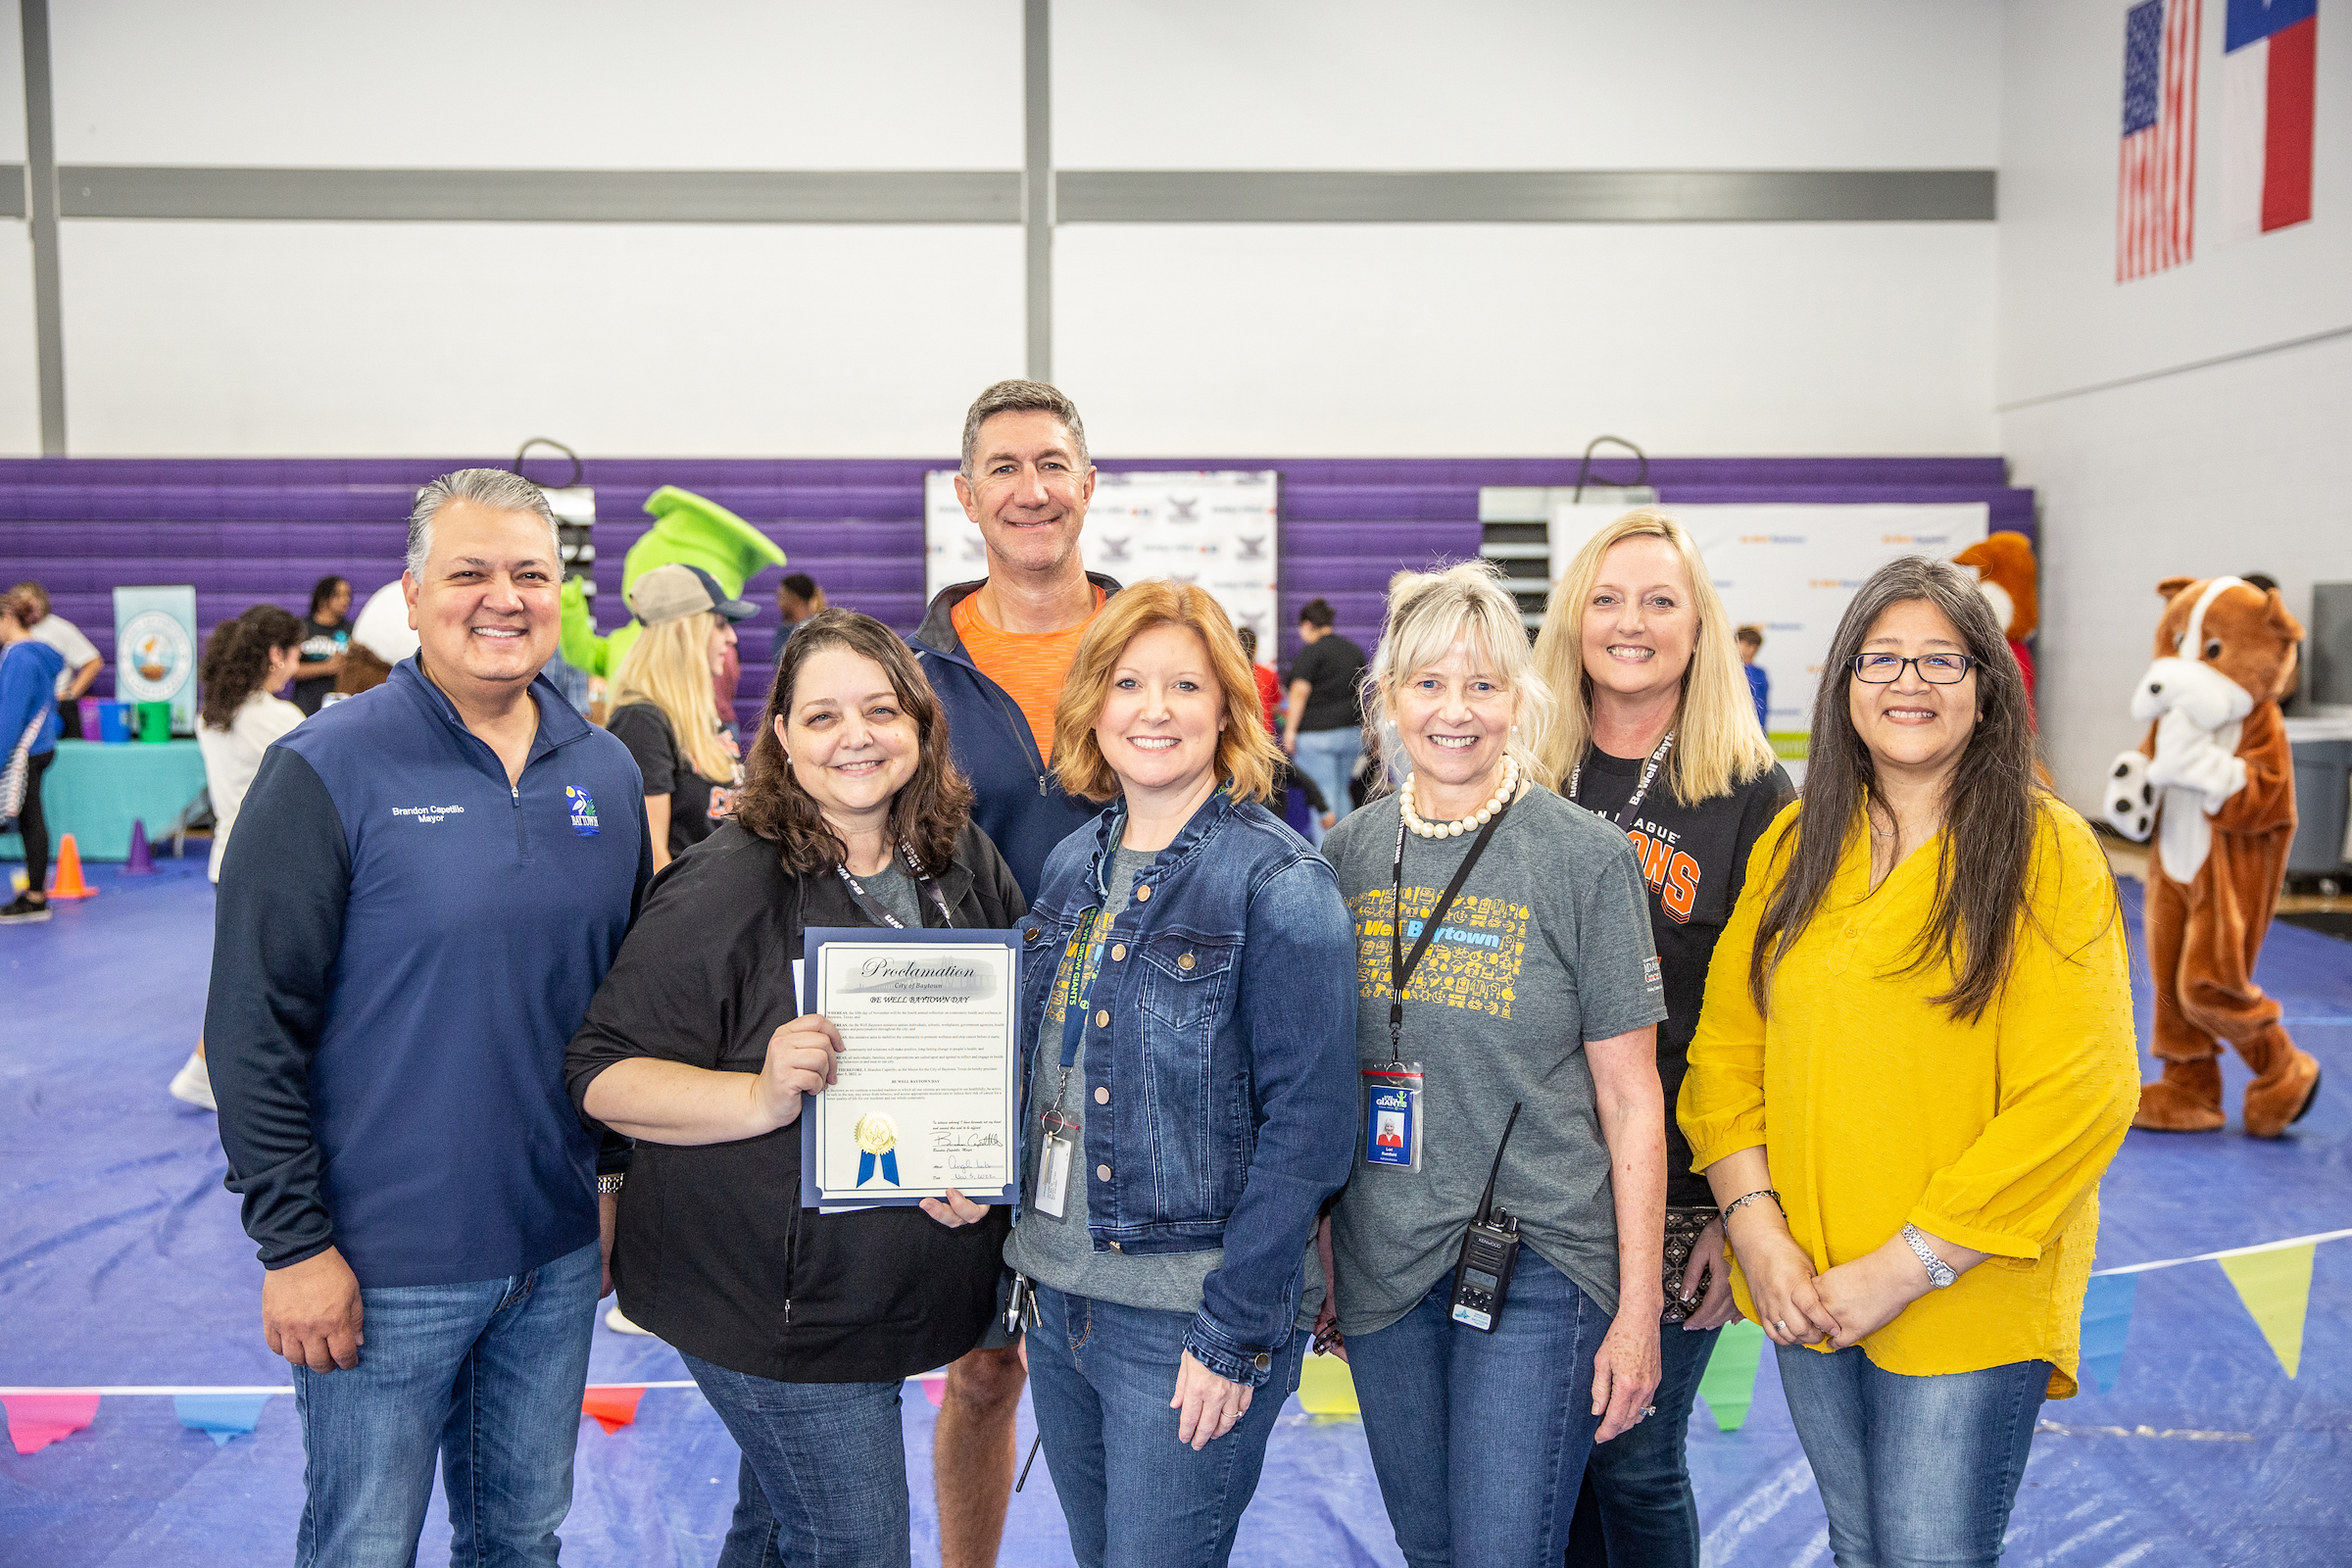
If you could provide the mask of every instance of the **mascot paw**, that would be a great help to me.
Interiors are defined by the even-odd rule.
[[[2148,776],[2149,760],[2137,750],[2121,753],[2111,769],[2103,808],[2104,819],[2116,832],[2134,842],[2145,843],[2150,837],[2155,816],[2156,791]]]
[[[2200,1132],[2220,1130],[2227,1120],[2222,1107],[2222,1081],[2217,1059],[2207,1058],[2195,1061],[2167,1061],[2159,1081],[2142,1085],[2139,1107],[2132,1124],[2139,1129],[2173,1132]]]
[[[2289,1045],[2267,1072],[2248,1086],[2244,1106],[2244,1126],[2249,1136],[2278,1139],[2287,1128],[2308,1113],[2316,1098],[2321,1076],[2320,1066],[2311,1055]]]

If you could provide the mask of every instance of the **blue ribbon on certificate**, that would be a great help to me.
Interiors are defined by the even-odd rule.
[[[884,1180],[893,1185],[900,1185],[895,1152],[894,1148],[879,1153],[879,1167]],[[873,1178],[876,1167],[877,1155],[870,1152],[861,1152],[857,1182],[860,1187]]]

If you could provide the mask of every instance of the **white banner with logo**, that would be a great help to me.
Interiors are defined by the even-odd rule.
[[[1769,675],[1769,731],[1781,756],[1796,760],[1805,758],[1815,693],[1836,628],[1853,595],[1880,565],[1909,554],[1947,559],[1987,536],[1989,508],[1982,502],[1921,505],[1665,505],[1658,507],[1690,530],[1734,624],[1759,625],[1765,640],[1756,662]],[[1624,506],[1555,505],[1547,529],[1554,580],[1592,533],[1625,514]]]
[[[1086,567],[1128,584],[1153,577],[1200,584],[1213,595],[1239,625],[1254,626],[1263,659],[1274,646],[1277,621],[1278,474],[1268,471],[1148,471],[1101,473],[1080,541]],[[983,537],[955,495],[954,469],[926,474],[926,598],[951,585],[987,575]]]
[[[178,734],[194,734],[198,712],[196,605],[193,586],[121,586],[114,590],[117,659],[116,688],[118,699],[130,702],[170,702],[172,706],[172,731]]]

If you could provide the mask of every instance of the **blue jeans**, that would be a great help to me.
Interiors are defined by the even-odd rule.
[[[1830,1544],[1837,1568],[1961,1568],[1997,1563],[2051,1368],[2039,1359],[1946,1376],[1904,1376],[1881,1370],[1856,1347],[1828,1354],[1801,1348],[1781,1348],[1776,1354],[1791,1419],[1813,1471],[1828,1515]]]
[[[1352,808],[1348,778],[1362,751],[1361,731],[1355,727],[1299,732],[1294,760],[1298,769],[1313,779],[1337,818],[1344,818]],[[1309,841],[1320,846],[1323,830],[1317,818]]]
[[[1377,1332],[1348,1336],[1348,1350],[1374,1468],[1399,1548],[1412,1568],[1551,1568],[1562,1561],[1578,1489],[1599,1421],[1591,1411],[1592,1357],[1611,1323],[1610,1315],[1530,1249],[1523,1248],[1496,1331],[1488,1335],[1449,1321],[1450,1269],[1403,1318]]]
[[[1234,1430],[1197,1450],[1177,1440],[1179,1412],[1170,1407],[1191,1314],[1128,1307],[1037,1287],[1039,1324],[1027,1337],[1032,1403],[1076,1560],[1084,1568],[1219,1568],[1228,1561],[1242,1515],[1255,1491],[1269,1434],[1297,1381],[1307,1336],[1294,1330]]]
[[[601,1276],[600,1247],[593,1243],[527,1274],[479,1282],[362,1290],[364,1346],[358,1367],[320,1374],[296,1366],[293,1377],[306,1452],[305,1499],[295,1550],[298,1568],[408,1568],[416,1558],[438,1450],[453,1534],[451,1561],[467,1567],[558,1563],[560,1526],[571,1501],[573,1457]]]
[[[908,1568],[910,1521],[900,1400],[903,1382],[791,1383],[754,1377],[683,1354],[687,1368],[743,1451],[736,1508],[718,1567]]]
[[[1658,1411],[1610,1441],[1592,1446],[1567,1549],[1569,1568],[1700,1568],[1700,1531],[1685,1455],[1689,1421],[1704,1369],[1720,1337],[1720,1331],[1687,1331],[1677,1322],[1660,1326],[1662,1376],[1652,1401]]]

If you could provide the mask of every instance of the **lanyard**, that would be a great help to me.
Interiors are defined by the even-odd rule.
[[[1627,829],[1653,783],[1675,742],[1675,731],[1669,730],[1647,761],[1635,791],[1615,818],[1615,824],[1621,831]],[[1571,774],[1566,798],[1573,804],[1577,804],[1582,766],[1581,760]]]
[[[892,929],[906,929],[906,924],[870,894],[843,863],[837,861],[836,870],[856,903],[867,916]],[[903,840],[899,848],[908,873],[922,894],[928,897],[941,914],[944,926],[953,929],[956,923],[938,883],[921,865],[908,846]]]
[[[1508,802],[1484,824],[1443,894],[1424,921],[1423,929],[1408,957],[1402,956],[1400,931],[1404,922],[1401,899],[1401,877],[1406,829],[1400,809],[1393,878],[1391,965],[1393,994],[1390,1010],[1391,1062],[1400,1061],[1404,994],[1409,978],[1429,947],[1442,920],[1507,811]]]

